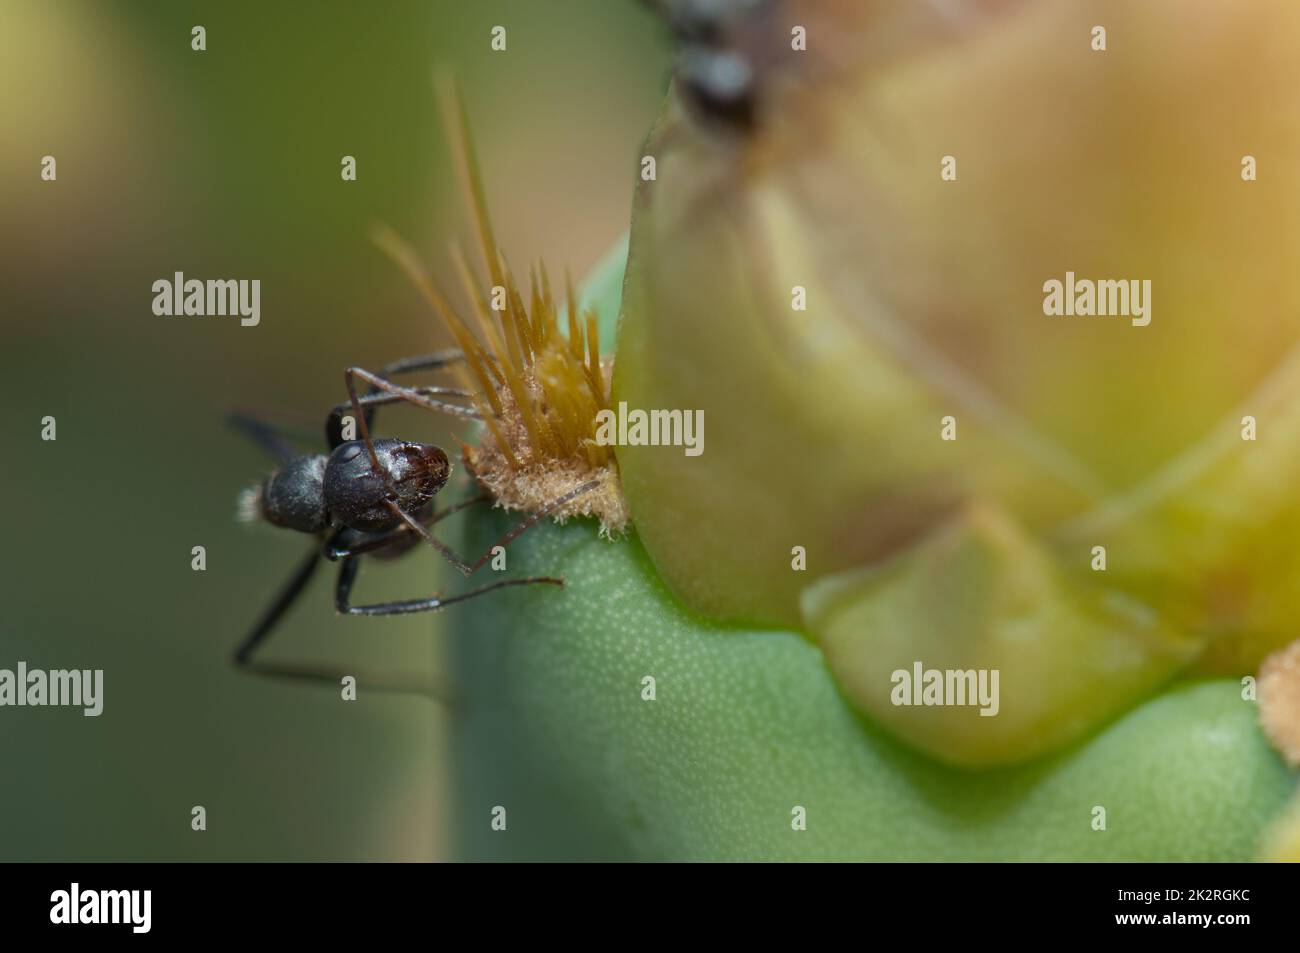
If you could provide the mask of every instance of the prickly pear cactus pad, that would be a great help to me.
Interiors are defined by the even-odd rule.
[[[453,822],[464,858],[1024,860],[1240,860],[1296,857],[1300,701],[1300,288],[1289,279],[1300,244],[1300,85],[1294,83],[1300,4],[1265,0],[1243,8],[1213,0],[971,2],[741,4],[700,42],[682,17],[668,23],[686,42],[662,114],[641,155],[629,243],[582,284],[588,321],[553,339],[549,289],[507,309],[536,354],[516,392],[540,422],[517,440],[512,486],[535,487],[550,426],[567,484],[593,489],[508,545],[509,573],[564,577],[564,589],[523,588],[469,605],[455,620],[457,793]],[[493,491],[499,505],[465,521],[464,552],[483,552],[536,504]],[[597,411],[595,429],[566,430],[568,404]],[[570,371],[546,372],[550,352],[572,354]]]
[[[454,820],[465,856],[480,859],[801,859],[1246,860],[1255,856],[1261,832],[1287,801],[1296,781],[1259,731],[1253,706],[1242,702],[1236,681],[1216,680],[1180,686],[1147,699],[1083,744],[1024,766],[977,772],[945,766],[894,739],[854,711],[841,694],[819,650],[798,632],[713,624],[686,610],[669,594],[637,540],[599,541],[591,523],[576,522],[523,537],[510,546],[513,569],[565,575],[564,597],[532,592],[492,601],[457,630],[458,680],[466,699],[455,726],[460,768]],[[511,524],[499,514],[477,521],[472,542],[486,546]],[[506,807],[508,828],[497,832],[486,822],[495,806]],[[1106,808],[1106,831],[1093,831],[1093,809]],[[807,828],[791,827],[803,810]]]

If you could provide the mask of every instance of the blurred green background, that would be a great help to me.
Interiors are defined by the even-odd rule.
[[[367,239],[371,223],[389,223],[418,247],[443,286],[455,286],[447,243],[471,238],[432,88],[434,70],[448,69],[463,85],[501,245],[518,271],[537,258],[581,276],[626,229],[640,148],[667,84],[668,44],[652,17],[634,0],[544,0],[301,4],[4,1],[0,2],[0,345],[7,382],[0,484],[8,533],[0,582],[0,668],[104,668],[105,709],[99,719],[61,708],[0,708],[0,860],[219,859],[428,859],[454,855],[455,836],[441,816],[449,788],[445,713],[426,701],[369,695],[345,704],[334,690],[239,676],[227,657],[309,543],[291,533],[235,523],[234,500],[270,463],[222,422],[231,408],[257,410],[299,427],[315,447],[325,410],[342,396],[342,371],[447,344],[405,278]],[[456,629],[454,613],[393,619],[337,619],[324,571],[277,636],[266,656],[435,672]],[[178,270],[188,277],[262,279],[261,326],[242,328],[236,318],[155,317],[151,283]],[[363,570],[356,594],[366,601],[426,595],[448,580],[431,552]],[[397,409],[381,420],[384,431],[423,440],[448,436],[432,415]],[[341,156],[358,158],[358,182],[340,180]],[[206,806],[208,831],[191,832],[190,809]],[[41,156],[57,158],[57,182],[40,180]],[[57,442],[40,440],[42,416],[57,417]],[[490,50],[490,30],[506,26],[508,51]],[[207,28],[207,52],[191,51],[192,26]],[[192,546],[207,547],[207,572],[191,570]]]

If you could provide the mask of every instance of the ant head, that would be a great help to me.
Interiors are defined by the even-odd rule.
[[[414,514],[426,505],[446,484],[451,472],[451,465],[445,452],[437,446],[393,439],[375,439],[373,444],[382,474],[375,474],[365,444],[360,441],[350,441],[339,446],[331,454],[325,467],[323,489],[326,508],[339,522],[355,529],[371,532],[390,529],[399,522],[386,504],[391,498],[404,512]]]
[[[290,459],[284,466],[266,478],[258,495],[259,515],[274,525],[309,533],[319,532],[329,523],[323,492],[323,480],[326,468],[326,458],[321,455],[307,455]]]
[[[649,4],[665,20],[679,47],[674,73],[683,103],[698,121],[717,131],[745,134],[753,131],[758,94],[757,63],[764,59],[778,0],[648,0]]]
[[[699,45],[691,45],[684,49],[678,59],[677,80],[686,103],[695,115],[715,128],[744,132],[750,131],[755,123],[756,88],[753,70],[745,58],[734,51],[713,49]]]

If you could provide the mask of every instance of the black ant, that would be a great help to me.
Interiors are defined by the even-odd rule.
[[[563,586],[559,577],[508,578],[456,595],[353,606],[349,598],[364,554],[383,559],[401,556],[423,540],[467,577],[487,563],[498,547],[504,547],[535,523],[598,484],[588,482],[529,515],[471,564],[429,533],[429,527],[464,508],[493,499],[485,492],[438,512],[432,500],[447,483],[453,466],[439,446],[389,438],[371,439],[376,407],[401,401],[466,419],[481,419],[476,410],[440,398],[471,398],[466,390],[436,386],[402,388],[386,380],[391,375],[422,370],[435,370],[464,359],[460,351],[452,350],[400,360],[385,366],[377,375],[355,366],[344,371],[349,400],[332,408],[325,427],[330,454],[301,454],[285,443],[270,425],[245,415],[232,415],[230,421],[276,458],[280,466],[242,500],[243,516],[318,537],[310,552],[236,650],[233,659],[237,667],[255,674],[338,683],[348,672],[329,668],[254,660],[253,655],[301,594],[324,558],[341,564],[335,585],[335,606],[341,614],[375,616],[435,611],[504,587],[539,584]],[[444,691],[408,677],[359,678],[373,688],[446,696]],[[344,440],[344,414],[351,410],[362,439]],[[358,397],[355,381],[359,379],[369,386],[368,392]]]

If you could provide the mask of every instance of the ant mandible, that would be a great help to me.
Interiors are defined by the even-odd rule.
[[[267,423],[241,414],[232,415],[229,421],[277,459],[279,466],[240,501],[244,517],[318,537],[316,544],[232,655],[237,668],[254,674],[335,683],[350,673],[334,668],[256,660],[254,654],[297,600],[323,559],[341,563],[335,585],[335,607],[340,614],[376,616],[435,611],[505,587],[540,584],[563,586],[559,577],[508,578],[456,595],[353,606],[350,597],[363,553],[382,559],[401,556],[423,539],[466,577],[486,564],[498,547],[504,547],[540,520],[599,484],[588,482],[530,514],[471,564],[431,534],[428,528],[464,508],[493,499],[486,492],[437,512],[432,500],[447,483],[453,465],[439,446],[389,438],[371,439],[376,407],[401,401],[468,420],[481,419],[476,410],[440,398],[471,398],[469,391],[442,386],[400,387],[386,379],[396,374],[436,370],[463,359],[461,351],[448,350],[392,362],[375,374],[355,366],[344,371],[349,400],[332,408],[326,424],[329,455],[296,453]],[[387,675],[357,679],[373,688],[446,697],[446,691],[424,680]],[[343,414],[351,409],[362,439],[343,439]],[[368,393],[358,396],[356,380],[369,385]]]

